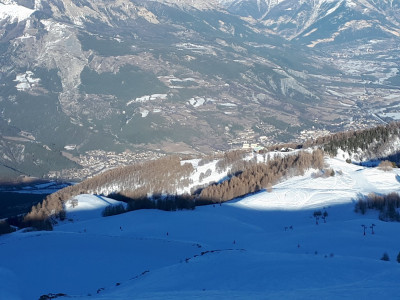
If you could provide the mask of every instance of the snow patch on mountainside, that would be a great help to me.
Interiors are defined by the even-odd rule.
[[[16,87],[18,91],[25,91],[30,89],[34,87],[40,82],[40,78],[34,78],[34,73],[30,71],[25,72],[27,73],[16,75],[16,79],[13,81],[17,82]]]
[[[168,96],[167,94],[153,94],[151,95],[145,95],[141,97],[138,97],[126,103],[126,106],[128,106],[134,103],[144,103],[150,101],[161,100],[165,100],[169,97]]]
[[[196,95],[196,97],[189,99],[187,103],[188,104],[192,105],[194,107],[199,107],[204,105],[206,101],[206,99],[202,97],[197,97]]]
[[[176,6],[184,8],[188,8],[192,7],[199,10],[203,10],[214,9],[220,5],[218,4],[222,1],[220,0],[206,0],[208,1],[200,0],[158,0],[159,2],[163,2],[167,4]]]
[[[0,20],[9,19],[10,23],[19,22],[23,21],[30,17],[33,12],[35,12],[36,11],[16,4],[10,1],[6,1],[8,2],[4,2],[5,4],[0,3]]]
[[[149,110],[143,108],[139,108],[139,113],[143,119],[144,118],[147,117],[149,113]]]

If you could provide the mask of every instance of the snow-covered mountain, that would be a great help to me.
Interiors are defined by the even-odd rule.
[[[34,11],[34,10],[12,3],[14,4],[7,4],[7,2],[3,2],[5,3],[0,3],[0,20],[9,22],[10,23],[21,22],[25,20],[31,16]]]
[[[397,107],[399,79],[398,50],[400,35],[399,4],[395,1],[346,0],[336,1],[287,0],[253,1],[135,0],[105,1],[83,0],[0,0],[0,176],[32,175],[42,177],[62,170],[82,167],[81,157],[98,150],[122,153],[127,149],[137,152],[151,150],[164,152],[207,153],[241,146],[245,143],[272,143],[293,140],[303,131],[312,129],[335,131],[365,127],[398,119]]]
[[[264,1],[242,1],[234,1],[228,5],[228,9],[243,16],[251,16],[259,21],[272,31],[286,37],[291,40],[298,39],[303,43],[308,41],[311,48],[320,43],[331,43],[338,39],[351,41],[348,36],[342,39],[341,34],[349,35],[348,31],[351,31],[355,39],[358,34],[362,34],[366,37],[369,36],[368,31],[375,31],[378,37],[378,34],[400,36],[399,28],[400,22],[398,11],[400,7],[398,2],[390,1],[346,0],[321,0],[317,1],[311,0],[298,1],[294,0]]]
[[[76,197],[76,205],[67,204],[67,220],[55,226],[52,232],[18,232],[0,237],[0,269],[0,298],[5,299],[37,299],[42,295],[64,299],[218,299],[222,298],[239,299],[282,299],[342,298],[355,299],[395,299],[400,291],[398,280],[400,269],[396,258],[400,251],[400,241],[396,238],[400,224],[380,221],[377,212],[369,211],[364,215],[354,212],[355,199],[371,192],[382,194],[399,191],[399,170],[386,171],[352,165],[339,158],[327,158],[326,162],[335,172],[335,176],[316,176],[316,169],[276,185],[270,192],[265,191],[220,205],[198,207],[194,210],[170,212],[150,210],[141,210],[110,217],[101,217],[101,208],[112,200],[102,197],[83,195]],[[325,220],[314,217],[317,211],[326,213]],[[380,260],[385,252],[390,261]],[[95,210],[84,210],[98,207],[96,218]]]

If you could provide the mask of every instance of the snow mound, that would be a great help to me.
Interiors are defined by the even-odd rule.
[[[6,19],[10,19],[11,22],[20,22],[30,17],[30,16],[35,10],[30,9],[16,4],[4,4],[0,3],[0,20]]]
[[[102,213],[107,206],[115,206],[121,204],[125,206],[126,204],[122,202],[118,201],[103,196],[95,195],[83,194],[73,198],[69,200],[64,204],[64,208],[66,212],[68,219],[72,219],[78,221],[102,217]]]

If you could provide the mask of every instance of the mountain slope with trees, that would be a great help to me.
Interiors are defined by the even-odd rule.
[[[199,205],[221,203],[263,190],[271,190],[274,185],[293,176],[301,175],[309,169],[317,170],[314,176],[334,176],[336,172],[324,164],[325,155],[337,156],[340,151],[340,159],[346,159],[350,162],[348,157],[379,160],[382,156],[396,158],[399,152],[399,123],[393,123],[387,126],[382,126],[366,130],[340,133],[312,140],[303,145],[292,145],[296,150],[289,150],[291,145],[278,146],[274,149],[283,149],[284,153],[273,149],[271,152],[255,153],[243,151],[232,151],[197,159],[183,159],[178,156],[170,156],[130,166],[113,169],[100,174],[75,185],[66,187],[53,194],[49,195],[43,202],[32,208],[31,212],[24,217],[23,226],[35,226],[47,228],[51,219],[58,218],[65,219],[65,208],[66,202],[81,194],[90,194],[103,195],[128,203],[127,210],[134,210],[144,208],[157,208],[165,210],[170,210],[192,208]],[[21,224],[21,222],[13,221],[12,224]],[[390,167],[397,162],[392,160]]]
[[[393,203],[399,203],[399,188],[400,169],[385,170],[346,163],[343,158],[325,156],[324,161],[334,172],[334,176],[317,176],[317,170],[308,170],[302,175],[291,177],[274,185],[270,191],[264,190],[217,205],[200,206],[193,210],[163,211],[151,209],[133,211],[108,217],[102,217],[100,208],[115,202],[107,198],[84,194],[76,196],[76,206],[68,202],[66,219],[53,225],[53,231],[37,232],[25,229],[0,237],[0,276],[0,296],[6,299],[47,299],[57,297],[85,300],[118,299],[217,299],[221,298],[240,299],[319,299],[349,298],[358,300],[371,299],[396,299],[400,291],[398,280],[400,274],[399,261],[400,242],[398,238],[400,223],[380,218],[380,212],[370,209],[363,215],[354,211],[358,195],[388,195]],[[99,203],[99,206],[87,212],[88,204]],[[206,164],[197,168],[210,167]]]

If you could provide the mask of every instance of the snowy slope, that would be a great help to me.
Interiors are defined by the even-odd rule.
[[[87,195],[83,194],[75,197],[71,199],[64,204],[64,208],[66,212],[68,219],[72,219],[76,221],[92,219],[101,217],[104,210],[107,206],[115,206],[119,204],[124,204],[126,207],[125,203],[120,202],[103,196],[95,195]]]
[[[191,160],[185,160],[180,163],[183,164],[188,163],[192,164],[194,171],[190,177],[190,183],[184,188],[177,190],[177,194],[191,193],[191,190],[195,190],[202,186],[206,186],[210,184],[223,181],[229,178],[229,174],[231,174],[232,164],[227,167],[224,171],[218,169],[217,165],[219,161],[219,159],[212,160],[204,164],[200,164],[201,159],[193,159]],[[294,150],[289,152],[269,152],[268,158],[263,156],[264,155],[253,153],[246,153],[243,159],[244,160],[248,161],[255,158],[258,162],[267,162],[269,157],[269,159],[273,159],[277,157],[283,157],[287,155],[294,155],[298,154],[299,150]],[[207,174],[207,170],[211,173],[204,176],[204,178],[200,181],[201,174]]]
[[[20,22],[30,17],[30,16],[34,11],[34,10],[15,4],[14,3],[9,1],[5,1],[3,5],[0,1],[0,20],[6,19],[10,21],[11,23],[16,22]]]
[[[305,299],[395,299],[400,292],[399,282],[400,266],[395,260],[400,250],[398,235],[400,224],[380,222],[375,212],[364,215],[355,214],[353,202],[358,193],[400,191],[400,183],[395,179],[400,170],[387,172],[350,165],[338,159],[328,159],[328,163],[337,172],[335,177],[313,178],[312,172],[290,179],[275,186],[271,193],[263,192],[216,206],[198,207],[193,211],[168,212],[151,210],[142,210],[105,218],[81,217],[79,221],[58,224],[53,232],[16,233],[0,237],[0,255],[8,259],[0,261],[0,277],[8,280],[6,293],[15,299],[38,299],[40,295],[50,293],[65,293],[78,299]],[[327,223],[320,221],[317,226],[312,215],[317,208],[328,211]],[[369,230],[364,237],[361,225],[370,225],[376,224],[374,236]],[[390,262],[379,260],[385,251],[389,254]],[[81,196],[80,201],[95,202],[90,196]]]
[[[237,205],[243,207],[249,207],[255,209],[274,209],[295,210],[319,208],[332,205],[352,203],[359,193],[366,194],[371,192],[382,193],[389,193],[393,191],[400,191],[400,185],[396,178],[396,174],[400,172],[397,170],[390,172],[384,172],[376,168],[363,168],[359,166],[345,163],[344,161],[337,159],[329,159],[327,163],[336,171],[343,172],[343,175],[336,174],[336,176],[325,178],[321,177],[310,180],[310,178],[315,171],[309,170],[305,177],[299,177],[288,180],[275,186],[272,193],[262,193],[248,197],[240,201]]]
[[[13,300],[20,299],[16,294],[17,289],[18,291],[18,286],[15,274],[9,270],[0,267],[0,299],[4,299]]]

